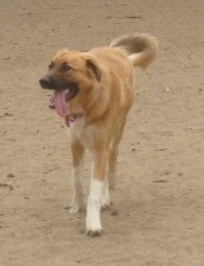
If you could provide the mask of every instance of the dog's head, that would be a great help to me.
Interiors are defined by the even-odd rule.
[[[91,98],[97,83],[101,78],[101,71],[95,59],[91,54],[75,51],[70,51],[64,50],[56,53],[54,57],[53,57],[49,66],[48,73],[39,80],[40,84],[42,88],[52,90],[54,91],[53,102],[53,108],[55,108],[59,115],[64,117],[68,115],[70,109],[84,108],[88,103],[87,101]]]

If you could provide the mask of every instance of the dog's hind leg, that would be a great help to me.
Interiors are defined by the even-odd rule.
[[[116,143],[112,143],[112,145],[109,152],[109,158],[108,171],[107,175],[108,179],[108,185],[110,189],[114,189],[115,185],[116,168],[117,159],[118,153],[118,145]]]
[[[101,206],[103,210],[108,209],[110,206],[110,201],[109,186],[109,182],[106,176],[105,180],[105,184],[104,191],[102,199],[102,206]]]
[[[82,181],[84,170],[84,148],[80,142],[76,140],[73,140],[71,143],[72,156],[73,162],[72,178],[73,186],[73,191],[72,200],[70,208],[70,213],[76,213],[84,209],[84,200],[83,185]]]
[[[108,170],[107,174],[109,186],[110,189],[113,189],[115,186],[115,181],[117,164],[117,160],[119,148],[119,144],[122,137],[122,135],[125,125],[125,119],[120,118],[122,119],[121,120],[120,124],[117,124],[117,127],[115,127],[113,135],[113,138],[110,146],[109,153]]]

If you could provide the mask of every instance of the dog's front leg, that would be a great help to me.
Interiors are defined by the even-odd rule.
[[[73,190],[72,200],[70,208],[70,213],[76,213],[80,211],[84,208],[84,202],[83,183],[82,181],[84,169],[84,148],[81,143],[78,140],[74,139],[76,140],[72,140],[71,145],[72,154],[73,166],[72,174]]]
[[[100,218],[100,212],[102,203],[102,199],[104,194],[105,184],[105,176],[107,161],[107,152],[106,150],[98,149],[100,150],[95,150],[93,153],[94,162],[91,180],[90,193],[88,198],[86,224],[87,234],[91,236],[96,236],[101,235],[102,229]]]

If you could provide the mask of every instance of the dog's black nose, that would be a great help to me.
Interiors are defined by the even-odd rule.
[[[50,87],[52,83],[52,79],[49,75],[45,75],[44,77],[39,80],[39,82],[42,88],[50,88]]]

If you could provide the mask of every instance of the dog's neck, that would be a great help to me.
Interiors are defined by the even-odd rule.
[[[84,115],[85,114],[83,110],[81,110],[81,111],[73,113],[71,113],[67,116],[65,118],[66,125],[69,127],[77,120],[81,119]]]
[[[70,114],[68,114],[65,118],[65,122],[68,127],[70,127],[75,121],[80,119],[86,115],[84,114],[87,114],[95,101],[95,97],[94,100],[90,101],[92,102],[87,105],[89,106],[84,106],[79,109],[78,108],[74,110],[69,110],[71,111]]]

